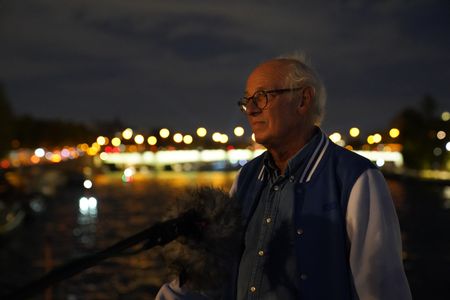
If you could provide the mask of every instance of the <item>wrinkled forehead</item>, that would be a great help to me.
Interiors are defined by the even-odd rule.
[[[252,94],[258,90],[267,89],[273,89],[284,88],[286,83],[288,73],[289,73],[291,64],[283,61],[277,60],[272,60],[264,63],[255,68],[249,76],[247,80],[245,94]]]

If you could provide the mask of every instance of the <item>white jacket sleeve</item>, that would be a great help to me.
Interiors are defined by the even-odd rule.
[[[351,191],[347,208],[346,223],[350,247],[349,260],[356,291],[360,300],[394,300],[412,299],[409,287],[402,263],[402,254],[401,235],[397,216],[391,196],[383,176],[378,169],[370,169],[363,173],[356,182]]]
[[[208,298],[201,294],[192,292],[187,289],[180,287],[177,278],[169,283],[165,283],[160,289],[156,295],[155,300],[208,300]]]

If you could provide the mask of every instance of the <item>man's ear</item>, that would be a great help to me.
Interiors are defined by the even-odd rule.
[[[307,86],[301,90],[299,94],[300,101],[299,102],[298,106],[299,112],[304,112],[310,109],[313,100],[315,95],[315,93],[314,89],[310,86]]]

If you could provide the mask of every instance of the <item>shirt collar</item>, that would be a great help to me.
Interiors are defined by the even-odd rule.
[[[284,175],[287,176],[298,174],[299,169],[301,169],[307,159],[318,145],[322,136],[322,132],[319,127],[315,127],[313,135],[306,145],[303,146],[289,161]],[[270,153],[266,151],[263,162],[266,169],[268,170],[272,177],[275,176],[279,176],[278,171],[274,161]]]

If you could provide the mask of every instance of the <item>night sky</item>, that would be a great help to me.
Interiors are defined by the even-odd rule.
[[[450,110],[450,1],[423,0],[361,1],[226,1],[108,0],[100,1],[0,0],[0,80],[4,86],[15,114],[29,114],[38,117],[88,122],[118,118],[128,125],[140,130],[162,126],[188,131],[201,125],[213,130],[231,133],[233,127],[246,122],[236,103],[243,94],[246,78],[253,67],[266,59],[299,51],[306,53],[326,85],[328,97],[324,129],[329,132],[359,126],[366,132],[386,127],[393,116],[407,106],[417,106],[426,93],[437,99],[439,111]]]

